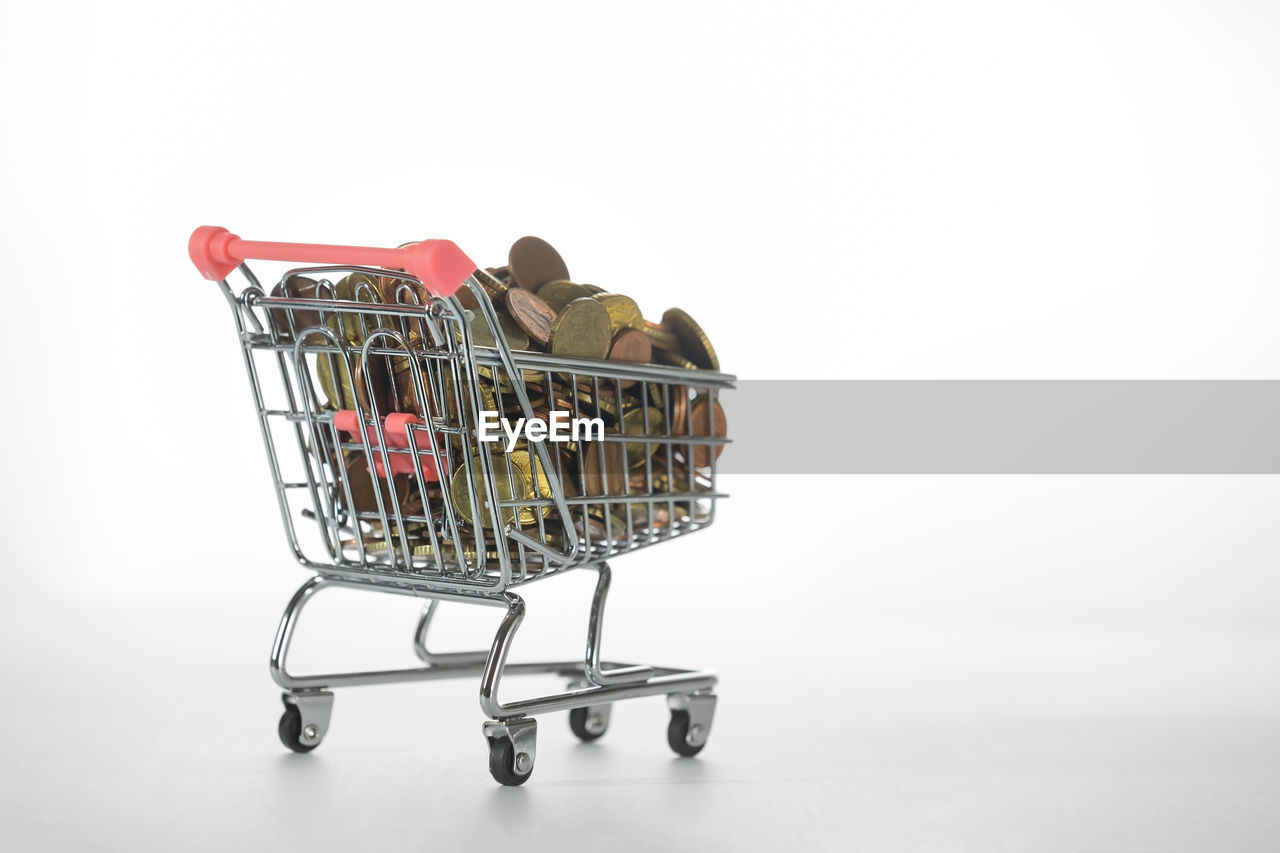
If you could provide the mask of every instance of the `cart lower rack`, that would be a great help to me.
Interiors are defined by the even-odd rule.
[[[250,242],[208,225],[192,234],[189,253],[203,275],[218,282],[232,309],[284,526],[295,558],[314,573],[286,606],[270,656],[271,675],[284,692],[279,737],[293,751],[310,752],[328,732],[335,687],[478,676],[491,774],[505,786],[526,782],[535,764],[537,714],[567,710],[573,733],[587,742],[605,734],[613,701],[666,694],[671,711],[667,742],[679,755],[693,756],[705,746],[714,714],[716,677],[712,672],[603,661],[601,639],[613,557],[703,529],[714,521],[717,454],[726,441],[717,394],[731,387],[732,377],[713,371],[564,357],[512,349],[476,265],[448,241],[425,241],[397,249]],[[420,668],[296,676],[285,663],[297,621],[313,595],[328,586],[388,592],[426,599],[413,641]],[[506,660],[526,607],[515,587],[580,567],[597,571],[583,660],[508,664]],[[489,650],[441,653],[428,649],[427,632],[442,601],[486,605],[506,610]],[[599,428],[557,444],[510,434],[495,445],[482,440],[482,417],[553,420],[557,411]],[[506,702],[497,697],[502,677],[506,674],[556,674],[568,680],[565,692]],[[269,292],[243,262],[248,258],[321,264],[287,271]],[[235,272],[245,281],[238,291],[228,281]]]

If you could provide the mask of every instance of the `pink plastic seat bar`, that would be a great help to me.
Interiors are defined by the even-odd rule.
[[[383,418],[383,428],[388,450],[407,450],[410,445],[408,432],[411,425],[420,425],[424,422],[418,417],[405,413],[392,413]],[[340,410],[335,415],[334,424],[337,429],[355,437],[360,436],[362,419],[357,412],[350,410]],[[370,445],[373,449],[372,462],[378,476],[386,478],[387,474],[381,453],[375,452],[381,450],[376,427],[365,424],[365,431]],[[401,453],[388,453],[391,475],[416,473],[411,454]],[[424,479],[433,482],[438,481],[442,472],[438,471],[434,458],[429,451],[425,452],[419,451],[419,459]]]
[[[246,259],[274,260],[304,263],[378,267],[402,269],[419,280],[431,294],[449,297],[477,270],[476,264],[452,241],[437,239],[424,240],[401,248],[380,248],[316,244],[246,241],[218,226],[202,226],[195,229],[189,241],[189,256],[199,271],[207,280],[222,281]]]

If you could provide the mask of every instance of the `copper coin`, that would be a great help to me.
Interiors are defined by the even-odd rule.
[[[685,424],[686,415],[689,397],[689,391],[686,386],[651,383],[649,387],[650,399],[655,406],[669,414],[673,434],[680,434],[675,427]]]
[[[583,457],[582,469],[587,495],[611,495],[624,493],[628,477],[629,466],[626,453],[621,444],[596,441],[583,443]]]
[[[520,288],[511,288],[506,295],[506,308],[517,324],[532,340],[545,347],[549,344],[553,325],[556,319],[556,313],[550,306],[531,291]]]
[[[589,516],[585,518],[577,517],[574,521],[574,528],[580,538],[593,544],[598,543],[606,538],[606,529],[603,523],[593,517]]]
[[[412,487],[409,474],[395,475],[393,489],[388,489],[388,481],[371,473],[371,468],[363,451],[351,451],[345,458],[345,477],[352,505],[346,508],[350,511],[366,513],[379,511],[377,491],[381,491],[383,509],[389,518],[394,518],[394,507],[408,499]],[[347,491],[339,487],[339,498],[345,507],[347,502]]]
[[[352,360],[354,364],[352,381],[362,414],[374,414],[376,404],[376,412],[385,415],[394,410],[395,402],[391,393],[386,362],[382,356],[369,356],[368,361],[353,353]],[[369,393],[370,384],[373,389],[373,397]]]
[[[510,273],[516,284],[527,289],[534,290],[546,282],[558,279],[569,279],[569,273],[565,263],[557,251],[547,242],[537,237],[525,236],[516,241],[511,247],[508,256]]]
[[[608,356],[610,360],[638,363],[648,363],[652,356],[652,345],[649,339],[643,332],[633,329],[627,329],[618,333],[613,339]]]
[[[727,433],[727,422],[725,414],[719,402],[711,400],[708,395],[701,395],[693,401],[690,411],[688,424],[682,421],[673,426],[672,434],[699,437],[725,437]],[[693,451],[694,466],[701,467],[709,466],[713,457],[711,451],[714,450],[714,458],[718,458],[725,445],[710,446],[706,445],[695,445]]]
[[[685,424],[689,400],[689,389],[685,386],[670,386],[670,395],[671,408],[670,412],[672,424]]]

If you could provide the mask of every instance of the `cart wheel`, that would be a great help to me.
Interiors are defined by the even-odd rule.
[[[569,718],[569,725],[574,734],[583,742],[591,742],[603,736],[607,732],[609,718],[607,705],[603,706],[577,708],[570,711]]]
[[[685,757],[692,757],[696,755],[704,748],[706,740],[705,732],[696,746],[690,744],[688,739],[690,732],[690,716],[688,710],[672,710],[667,735],[669,746],[679,755]]]
[[[532,765],[528,758],[527,754],[521,753],[524,757],[523,761],[530,764],[523,773],[516,773],[517,756],[514,745],[509,737],[493,738],[490,742],[489,768],[491,774],[496,781],[505,786],[519,786],[530,778],[532,771]]]
[[[309,744],[302,742],[302,714],[296,705],[287,705],[278,723],[278,734],[282,743],[291,750],[298,753],[308,753],[317,747],[319,743]]]

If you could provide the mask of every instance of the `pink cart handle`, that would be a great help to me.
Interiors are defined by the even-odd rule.
[[[403,247],[390,249],[334,245],[249,241],[243,240],[221,227],[202,226],[195,229],[189,241],[189,254],[196,267],[207,280],[222,281],[246,259],[276,260],[306,263],[379,267],[403,269],[415,277],[434,295],[450,297],[478,268],[455,243],[447,240],[426,240]]]

